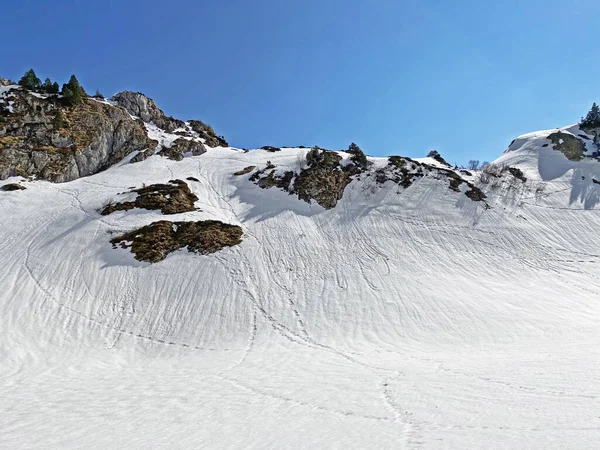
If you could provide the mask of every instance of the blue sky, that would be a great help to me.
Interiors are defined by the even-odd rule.
[[[17,79],[32,66],[40,77],[65,82],[73,72],[90,93],[98,89],[107,96],[124,89],[145,92],[168,114],[183,119],[197,118],[210,124],[236,147],[315,145],[333,149],[345,148],[354,140],[367,154],[421,156],[436,148],[451,162],[464,163],[469,159],[494,160],[517,134],[574,123],[586,113],[593,101],[600,101],[600,2],[589,0],[521,0],[487,1],[377,0],[370,1],[290,0],[153,1],[49,2],[23,0],[2,6],[4,44],[0,58],[0,76]]]

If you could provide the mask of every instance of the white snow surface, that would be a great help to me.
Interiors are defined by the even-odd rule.
[[[11,178],[0,183],[23,182],[25,191],[0,192],[0,287],[0,447],[8,449],[205,448],[596,449],[600,440],[600,210],[599,162],[571,162],[546,144],[549,131],[518,138],[498,162],[521,168],[529,181],[518,188],[501,187],[487,194],[490,208],[448,188],[448,180],[426,175],[405,190],[391,181],[379,186],[372,176],[362,176],[347,187],[342,200],[330,211],[274,188],[264,190],[234,172],[252,164],[262,168],[268,159],[280,170],[301,168],[307,149],[286,149],[275,153],[217,148],[177,163],[155,155],[140,163],[118,165],[96,175],[61,184]],[[137,262],[128,250],[111,248],[111,235],[159,220],[216,219],[243,227],[243,243],[204,257],[182,250],[155,264]],[[135,210],[102,216],[96,211],[109,201],[130,199],[129,187],[189,177],[200,211],[165,217],[156,211]],[[370,158],[378,168],[385,165],[385,158]]]

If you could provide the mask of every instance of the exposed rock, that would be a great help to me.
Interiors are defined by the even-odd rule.
[[[525,183],[527,179],[521,169],[513,167],[508,167],[507,169],[508,171],[511,175]]]
[[[177,138],[172,144],[169,148],[163,148],[158,154],[169,158],[173,160],[179,161],[183,159],[185,153],[190,153],[194,156],[199,156],[207,151],[203,143],[199,141],[182,138]]]
[[[32,176],[57,182],[64,182],[99,172],[116,163],[132,152],[152,148],[157,142],[148,138],[145,130],[122,109],[87,98],[80,104],[70,108],[64,108],[55,97],[41,98],[21,89],[16,89],[10,92],[10,100],[12,104],[12,113],[4,114],[0,127],[0,180],[15,175]],[[53,123],[59,109],[64,118],[65,128],[55,129]]]
[[[0,87],[4,86],[8,86],[14,84],[16,84],[7,79],[0,77]]]
[[[112,203],[103,208],[101,215],[107,215],[117,211],[126,211],[136,207],[149,210],[159,210],[164,214],[173,214],[192,211],[196,210],[194,203],[199,198],[189,190],[189,186],[183,180],[172,180],[167,184],[155,184],[136,189],[130,191],[138,194],[137,198],[133,201],[116,203]]]
[[[470,183],[468,183],[468,185],[470,189],[469,190],[465,192],[465,195],[474,201],[481,201],[488,197],[482,192],[480,188],[477,187]]]
[[[585,146],[584,141],[569,133],[564,133],[560,131],[548,135],[548,137],[554,145],[552,149],[560,151],[571,161],[579,161],[584,157]]]
[[[214,131],[210,126],[206,124],[201,121],[195,120],[190,120],[189,124],[193,131],[197,132],[201,138],[205,139],[205,144],[211,147],[228,147],[229,145],[223,136],[217,136]]]
[[[15,183],[8,183],[10,184],[6,184],[1,187],[0,190],[5,191],[11,191],[23,190],[27,189],[23,186],[19,184]]]
[[[437,150],[433,150],[428,153],[427,157],[430,157],[436,160],[436,161],[449,167],[452,167],[440,154]]]
[[[340,162],[343,158],[336,153],[323,150],[315,147],[307,153],[307,161],[309,168],[302,170],[295,180],[293,189],[300,199],[309,203],[314,200],[323,207],[329,209],[335,207],[338,201],[342,198],[345,187],[351,182],[351,175],[361,172],[356,166],[350,165],[341,168]]]
[[[269,152],[277,152],[281,151],[281,148],[276,147],[272,146],[264,146],[260,148]]]
[[[170,253],[179,249],[187,247],[188,251],[203,254],[213,253],[227,247],[236,245],[240,243],[243,232],[239,226],[224,223],[219,221],[208,220],[195,222],[181,222],[159,221],[111,239],[114,248],[119,245],[123,248],[130,248],[136,259],[142,261],[146,261],[154,263],[162,260]]]
[[[235,172],[234,174],[235,176],[239,176],[244,175],[253,171],[256,167],[257,166],[248,166],[243,169]]]
[[[135,163],[143,161],[154,154],[155,152],[155,148],[150,148],[143,151],[138,152],[129,162],[131,163]]]
[[[450,189],[451,189],[456,192],[460,192],[460,186],[464,181],[463,179],[458,176],[453,176],[455,177],[450,177]]]
[[[411,159],[398,156],[390,156],[388,159],[388,165],[386,169],[380,169],[376,171],[376,181],[382,184],[389,180],[393,181],[404,188],[411,186],[415,179],[423,176],[423,165],[420,163]]]
[[[124,91],[114,95],[110,100],[124,108],[132,115],[139,117],[143,122],[152,122],[157,126],[168,132],[172,132],[177,129],[185,126],[184,122],[165,115],[163,111],[159,109],[153,100],[138,92]]]
[[[298,198],[309,203],[313,200],[325,208],[333,208],[342,197],[344,189],[350,182],[352,176],[361,173],[364,169],[354,162],[342,165],[340,163],[342,158],[338,153],[315,147],[307,153],[306,160],[308,168],[304,169],[298,174],[292,171],[287,171],[282,174],[277,174],[274,165],[269,161],[264,169],[254,172],[249,180],[254,182],[263,189],[277,187],[292,194],[296,194]]]

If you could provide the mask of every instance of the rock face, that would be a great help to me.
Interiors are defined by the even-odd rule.
[[[159,109],[155,102],[141,93],[128,91],[124,91],[114,95],[110,100],[126,109],[130,114],[138,117],[145,122],[152,122],[157,126],[168,132],[172,132],[177,129],[185,126],[184,122],[165,115],[163,111]]]
[[[178,129],[189,129],[197,133],[200,137],[204,139],[207,146],[212,147],[222,146],[227,147],[229,143],[221,136],[217,136],[212,128],[203,122],[198,120],[190,120],[188,128],[185,122],[171,117],[167,117],[162,110],[161,111],[153,100],[140,93],[128,91],[123,91],[113,96],[110,100],[123,107],[131,114],[138,117],[145,122],[151,122],[160,128],[168,132],[173,132]],[[186,131],[178,131],[179,134],[186,134]]]
[[[217,136],[212,128],[208,125],[200,121],[196,120],[190,120],[189,124],[192,130],[199,134],[201,138],[205,139],[205,143],[210,147],[218,147],[216,146],[228,147],[229,145],[223,136]]]
[[[122,109],[86,97],[81,104],[68,108],[64,107],[57,96],[42,96],[17,88],[4,94],[4,100],[12,107],[0,109],[0,180],[12,176],[34,176],[56,182],[64,182],[99,172],[118,162],[130,153],[156,147],[157,142],[149,139],[143,126],[132,118]],[[57,116],[61,116],[61,120],[57,122]]]

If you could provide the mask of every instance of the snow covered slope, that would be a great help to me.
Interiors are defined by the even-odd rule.
[[[286,149],[276,152],[219,148],[176,162],[156,155],[136,164],[123,163],[98,174],[62,184],[11,178],[0,184],[19,183],[27,189],[0,193],[0,287],[0,448],[18,448],[540,448],[595,449],[600,438],[600,243],[596,237],[600,228],[600,163],[594,160],[570,161],[547,140],[550,131],[519,137],[497,161],[498,173],[478,182],[481,174],[463,175],[486,193],[486,201],[474,201],[465,195],[466,185],[450,190],[446,175],[429,168],[407,188],[375,175],[389,164],[386,158],[371,158],[372,169],[354,177],[333,209],[302,201],[277,187],[261,189],[245,175],[233,175],[248,166],[265,167],[268,161],[280,172],[301,170],[309,149]],[[206,256],[178,250],[156,264],[137,261],[127,249],[111,247],[110,237],[162,219],[186,221],[212,219],[243,227],[243,243]],[[198,210],[164,217],[160,211],[135,209],[102,216],[97,212],[109,202],[124,200],[130,188],[192,177],[187,182],[198,198]],[[527,181],[515,177],[501,166],[519,168]]]

